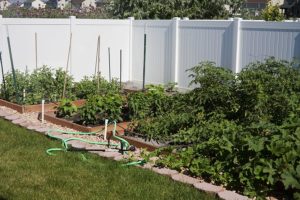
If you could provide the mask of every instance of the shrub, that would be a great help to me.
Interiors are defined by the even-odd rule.
[[[122,121],[122,113],[123,99],[121,95],[119,94],[109,94],[107,95],[98,95],[90,96],[87,100],[85,104],[81,109],[80,107],[80,115],[82,123],[86,125],[94,125],[103,123],[106,118],[110,121]]]
[[[77,106],[73,104],[71,99],[69,99],[63,98],[65,99],[61,99],[60,103],[59,101],[59,106],[57,107],[56,116],[59,117],[70,117],[75,113],[77,112]]]
[[[85,76],[80,82],[76,83],[75,84],[74,88],[75,94],[77,98],[84,99],[88,98],[89,95],[102,94],[100,95],[115,93],[119,93],[120,91],[120,87],[118,82],[116,81],[118,80],[113,79],[112,82],[109,82],[104,79],[104,77],[100,77],[99,80],[99,91],[97,91],[98,85],[98,81],[97,77],[91,76],[93,77],[89,77]]]
[[[279,4],[273,5],[271,1],[269,1],[266,7],[262,12],[262,16],[265,21],[280,21],[284,20],[284,14],[280,12],[280,9]]]

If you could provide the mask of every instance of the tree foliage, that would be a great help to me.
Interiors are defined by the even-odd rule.
[[[212,0],[111,0],[109,4],[108,8],[112,15],[118,18],[125,18],[133,16],[137,19],[169,19],[175,17],[188,17],[191,19],[208,19],[219,18],[223,17],[227,15],[224,4],[227,0],[210,1]]]
[[[262,12],[262,16],[264,20],[269,21],[280,21],[284,20],[284,14],[280,12],[280,9],[278,4],[274,5],[269,1],[267,6]]]

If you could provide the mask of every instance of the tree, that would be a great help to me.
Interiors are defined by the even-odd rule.
[[[280,12],[280,8],[278,4],[274,5],[273,5],[271,1],[269,1],[267,6],[262,12],[262,16],[264,20],[269,21],[280,21],[284,20],[284,14]]]
[[[225,0],[225,4],[229,6],[229,16],[234,16],[240,12],[242,7],[245,3],[245,0]]]
[[[226,11],[224,5],[225,0],[110,0],[109,4],[108,9],[114,17],[119,18],[126,18],[132,16],[138,19],[169,19],[175,17],[188,17],[192,19],[209,19],[218,18],[226,16]]]

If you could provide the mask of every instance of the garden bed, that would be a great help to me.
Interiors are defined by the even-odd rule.
[[[149,151],[154,151],[159,148],[165,147],[169,144],[163,143],[159,143],[153,140],[147,141],[146,142],[143,138],[130,136],[124,135],[120,136],[125,139],[127,141],[132,145],[133,145],[138,148],[144,148],[148,150]]]
[[[38,112],[40,112],[42,109],[42,104],[28,105],[22,105],[14,103],[1,99],[0,100],[0,106],[4,106],[12,109],[15,110],[20,113]],[[45,103],[44,106],[45,112],[52,111],[54,111],[58,105],[58,103]],[[85,102],[85,100],[75,100],[77,101],[73,101],[73,104],[77,106],[82,106]]]
[[[50,112],[46,112],[44,118],[45,120],[50,122],[54,124],[60,125],[64,127],[67,127],[73,129],[77,131],[84,132],[95,132],[104,129],[105,126],[104,125],[94,126],[85,126],[77,124],[69,120],[63,118],[59,118],[55,115],[54,111],[48,111]],[[123,134],[129,123],[130,122],[122,122],[117,124],[117,131],[119,134]],[[108,127],[108,131],[112,131],[113,129],[113,125],[109,125]]]

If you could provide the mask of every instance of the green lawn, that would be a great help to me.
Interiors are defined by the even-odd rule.
[[[77,152],[60,152],[55,156],[49,156],[44,152],[47,148],[60,146],[60,142],[51,140],[42,135],[33,132],[14,125],[0,118],[0,200],[5,199],[40,199],[68,199],[103,199],[108,200],[125,199],[169,199],[202,199],[215,199],[211,196],[200,192],[190,186],[172,181],[170,178],[158,175],[148,170],[145,170],[134,167],[123,167],[117,162],[104,159],[92,154],[86,153],[84,155],[88,160],[83,159],[81,153]]]

